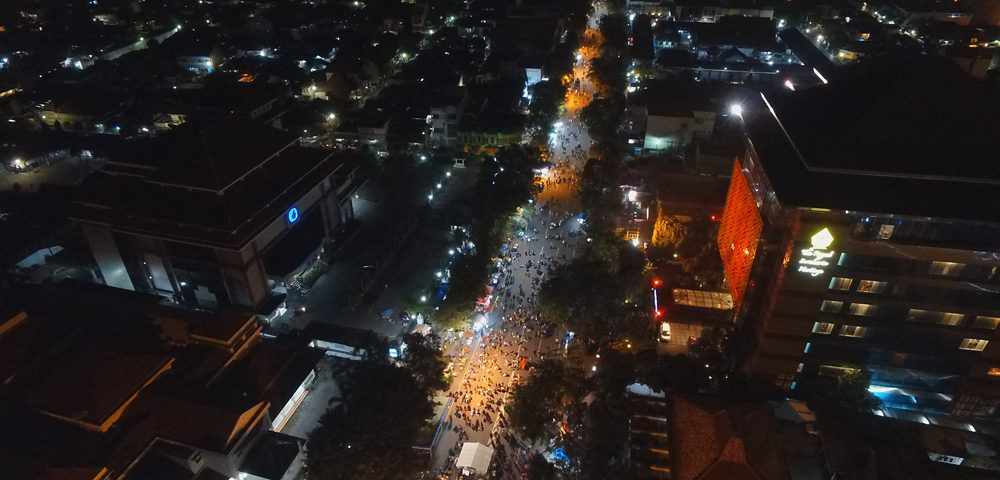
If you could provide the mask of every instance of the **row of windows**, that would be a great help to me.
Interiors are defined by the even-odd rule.
[[[849,303],[847,311],[848,314],[858,316],[870,316],[874,315],[877,309],[876,305],[864,303],[856,303]],[[830,313],[834,314],[841,313],[843,310],[844,301],[826,300],[821,305],[820,310],[825,313]]]
[[[865,279],[858,280],[857,293],[864,293],[879,294],[885,292],[889,282]],[[854,279],[841,277],[832,277],[828,288],[832,290],[845,291],[849,291],[854,282]]]
[[[910,308],[907,313],[906,320],[915,322],[954,326],[960,324],[965,319],[966,314],[951,312],[934,311]],[[846,314],[857,316],[873,316],[879,310],[876,305],[856,302],[848,304]],[[979,329],[993,330],[1000,326],[1000,317],[978,315],[973,318],[971,327]],[[821,304],[820,311],[825,313],[838,314],[843,311],[844,301],[826,300]]]
[[[865,327],[850,325],[842,325],[837,335],[855,338],[863,338],[867,333],[867,328]],[[836,325],[832,323],[824,322],[815,322],[812,332],[818,334],[828,335],[834,332]]]
[[[867,327],[846,324],[840,326],[838,333],[839,336],[854,338],[863,338],[867,335],[868,331]],[[973,338],[964,338],[958,348],[963,350],[976,351],[983,351],[989,342],[989,340]],[[830,335],[836,330],[836,324],[825,322],[815,322],[812,331],[813,334]],[[808,353],[811,344],[807,342],[804,353]]]
[[[1000,280],[1000,266],[992,265],[970,265],[956,262],[940,261],[928,261],[916,259],[907,259],[851,253],[844,252],[839,256],[837,265],[843,267],[892,273],[921,275],[919,274],[949,277],[957,277],[982,280]]]
[[[959,246],[972,246],[976,247],[987,246],[994,247],[1000,243],[1000,229],[995,226],[979,225],[971,225],[959,223],[896,219],[882,219],[870,217],[861,217],[854,226],[853,235],[881,240],[892,240],[917,243]]]
[[[1000,303],[1000,294],[987,290],[959,290],[931,285],[921,285],[901,283],[890,286],[889,282],[867,279],[855,279],[843,277],[832,277],[828,286],[831,291],[850,292],[852,286],[857,285],[855,292],[869,294],[886,294],[896,298],[915,299],[930,303],[961,305],[972,308],[993,308]]]

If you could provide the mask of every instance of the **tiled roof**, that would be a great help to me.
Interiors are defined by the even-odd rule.
[[[673,470],[675,480],[786,480],[788,475],[777,446],[776,430],[770,408],[767,404],[747,404],[706,396],[689,396],[673,395],[672,399],[670,425],[672,442]]]

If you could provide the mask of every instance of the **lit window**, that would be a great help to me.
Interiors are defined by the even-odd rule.
[[[865,327],[849,325],[842,325],[839,335],[842,336],[856,338],[862,338],[866,335],[867,328]]]
[[[854,368],[830,365],[823,364],[819,366],[818,373],[820,376],[831,377],[838,377],[850,374],[860,373],[860,370]]]
[[[864,316],[869,316],[873,315],[876,309],[876,306],[871,304],[857,303],[851,303],[847,312],[851,315]]]
[[[881,225],[878,234],[878,239],[890,239],[894,230],[894,225],[889,224]]]
[[[1000,317],[976,316],[973,324],[973,328],[995,330],[1000,322]]]
[[[796,370],[797,373],[801,373],[803,371],[804,367],[804,363],[799,363]],[[1000,369],[996,369],[999,371],[1000,371]],[[1000,373],[996,374],[999,375],[1000,375]]]
[[[811,342],[807,342],[804,347],[803,353],[808,353],[811,348]]]
[[[964,314],[949,312],[944,312],[930,311],[918,309],[910,309],[908,312],[907,320],[916,322],[929,323],[952,326],[957,325],[963,320]]]
[[[988,341],[983,339],[969,338],[964,338],[961,343],[959,347],[960,349],[974,351],[983,351],[988,343]]]
[[[840,266],[844,266],[847,261],[848,257],[848,253],[842,253],[839,257],[837,265]]]
[[[957,325],[961,322],[964,317],[964,314],[948,312],[942,312],[940,321],[936,323],[952,326]]]
[[[869,280],[860,280],[858,286],[857,291],[861,293],[882,293],[885,289],[889,283],[883,281]]]
[[[933,261],[930,266],[928,273],[933,275],[954,276],[960,275],[964,269],[965,265],[961,263],[938,261]]]
[[[832,290],[836,290],[845,291],[849,290],[852,284],[853,280],[849,278],[832,277],[828,288]]]
[[[826,300],[822,303],[820,311],[828,313],[839,313],[843,306],[843,302],[839,301]]]
[[[832,334],[834,327],[834,323],[815,322],[812,331],[813,333],[822,334]]]
[[[990,376],[1000,376],[1000,367],[992,367],[988,370],[987,374]]]

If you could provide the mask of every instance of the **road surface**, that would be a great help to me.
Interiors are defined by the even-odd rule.
[[[527,460],[540,446],[525,445],[508,431],[503,412],[514,383],[529,373],[521,368],[523,359],[531,362],[563,353],[562,339],[556,335],[546,336],[541,332],[545,322],[537,310],[536,299],[538,289],[552,265],[570,260],[579,254],[587,239],[578,216],[582,208],[574,194],[592,142],[578,113],[594,97],[595,87],[586,76],[588,59],[581,48],[570,85],[580,85],[568,92],[565,112],[556,123],[549,140],[550,160],[555,166],[544,177],[544,189],[535,199],[525,215],[529,222],[524,237],[511,236],[507,245],[517,245],[517,252],[510,250],[504,261],[504,274],[498,284],[502,286],[497,308],[489,315],[486,329],[469,339],[460,334],[446,339],[446,351],[454,366],[454,379],[448,394],[453,400],[445,417],[444,432],[432,454],[432,469],[443,478],[456,478],[455,460],[464,442],[479,442],[495,447],[493,470],[499,478],[518,480],[525,478]],[[605,10],[599,3],[587,24],[595,29]]]

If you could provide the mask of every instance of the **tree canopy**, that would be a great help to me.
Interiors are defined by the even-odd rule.
[[[448,294],[431,320],[439,329],[451,328],[460,329],[466,328],[477,298],[483,296],[492,256],[499,250],[511,223],[511,216],[517,207],[526,203],[531,194],[534,175],[533,169],[538,165],[538,153],[534,149],[521,146],[512,146],[500,150],[495,157],[484,158],[479,170],[479,177],[472,191],[476,201],[471,224],[471,239],[476,247],[476,253],[464,255],[457,259],[451,271]]]
[[[856,369],[850,369],[841,374],[834,381],[819,387],[812,401],[815,405],[823,409],[833,410],[845,413],[858,413],[867,414],[881,405],[881,400],[876,397],[868,390],[870,379],[864,372]]]
[[[560,420],[579,393],[582,379],[577,371],[567,366],[559,360],[543,360],[536,365],[534,374],[525,381],[514,388],[512,400],[507,407],[511,427],[523,437],[532,440],[547,438],[554,430],[555,421]]]
[[[637,307],[645,260],[641,252],[611,235],[596,235],[580,257],[554,267],[540,289],[539,304],[543,317],[572,331],[582,339],[601,342],[609,342],[616,338],[627,338],[641,333],[648,323],[643,311]]]
[[[431,392],[447,388],[448,384],[444,377],[444,373],[447,363],[440,347],[440,339],[435,335],[410,334],[404,338],[407,348],[403,357],[403,364],[410,370],[420,386],[424,389]]]
[[[310,452],[307,463],[310,478],[322,480],[401,480],[415,478],[422,465],[412,449],[434,411],[430,393],[416,378],[410,369],[377,360],[365,360],[357,363],[340,382],[341,392],[340,402],[322,417],[319,425],[310,435]]]

